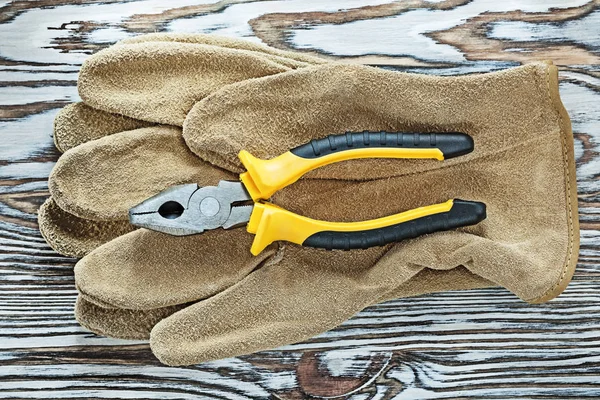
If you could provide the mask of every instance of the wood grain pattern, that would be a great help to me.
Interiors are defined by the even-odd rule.
[[[226,0],[214,1],[104,0],[15,0],[0,3],[0,398],[61,398],[254,399],[271,397],[280,399],[327,398],[374,399],[519,398],[600,398],[600,0],[513,1],[457,0],[340,0],[324,2],[313,0]],[[404,71],[439,74],[461,74],[495,70],[533,60],[552,58],[560,67],[560,92],[574,125],[582,241],[578,269],[571,285],[560,298],[544,305],[527,305],[502,288],[447,293],[392,301],[368,308],[338,328],[310,340],[271,351],[184,368],[164,367],[153,357],[146,343],[107,339],[85,332],[74,319],[73,259],[55,254],[37,232],[36,211],[47,195],[47,177],[58,155],[52,144],[52,120],[60,107],[78,99],[76,88],[77,68],[88,55],[124,37],[155,31],[200,32],[242,37],[286,49],[294,49],[350,62],[368,63]]]

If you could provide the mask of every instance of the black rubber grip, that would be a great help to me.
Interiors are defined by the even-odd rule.
[[[418,149],[437,148],[444,154],[444,158],[447,159],[467,154],[473,151],[474,145],[472,138],[468,135],[459,132],[437,133],[408,133],[372,132],[366,131],[357,133],[348,132],[344,134],[333,135],[307,143],[290,150],[296,156],[309,159],[325,156],[332,153],[354,149],[367,148],[407,148]]]
[[[413,238],[426,234],[477,224],[486,218],[486,208],[485,203],[455,199],[452,208],[447,212],[440,213],[385,227],[376,229],[354,232],[321,231],[310,236],[303,242],[302,246],[321,248],[329,250],[338,249],[342,250],[359,249],[364,249],[377,246],[381,246],[406,239]]]

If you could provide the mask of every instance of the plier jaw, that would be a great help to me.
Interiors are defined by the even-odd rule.
[[[253,205],[241,205],[251,199],[241,182],[221,181],[217,186],[210,186],[200,187],[196,184],[186,184],[173,186],[144,201],[129,210],[129,220],[133,225],[177,236],[191,235],[218,228],[228,229],[246,224],[250,218],[253,209]]]

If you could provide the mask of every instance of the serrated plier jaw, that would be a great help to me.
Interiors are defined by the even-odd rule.
[[[244,225],[249,221],[253,208],[253,204],[242,204],[252,200],[241,182],[221,181],[217,186],[210,186],[200,187],[196,184],[186,184],[173,186],[144,201],[138,205],[130,209],[129,214],[130,223],[136,226],[178,236],[182,236],[199,233],[212,229],[221,228],[227,229]]]

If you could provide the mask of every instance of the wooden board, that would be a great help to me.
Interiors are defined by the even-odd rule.
[[[177,399],[208,398],[236,399],[263,398],[297,399],[311,397],[365,399],[512,398],[600,398],[600,2],[587,0],[515,1],[457,0],[337,0],[333,1],[293,0],[254,1],[250,0],[126,0],[13,0],[0,3],[0,398],[144,398]],[[206,32],[246,38],[286,49],[295,49],[339,59],[428,74],[462,74],[501,69],[532,60],[553,59],[560,67],[560,92],[574,124],[582,243],[578,268],[573,282],[559,299],[544,305],[527,305],[502,288],[448,293],[393,301],[368,308],[338,328],[306,342],[266,352],[184,368],[169,368],[159,364],[145,343],[113,340],[96,336],[79,327],[73,317],[75,294],[72,270],[75,260],[55,254],[45,243],[36,228],[36,210],[48,194],[46,179],[58,155],[52,144],[52,119],[61,106],[77,100],[76,81],[79,64],[90,54],[122,38],[153,31]]]

